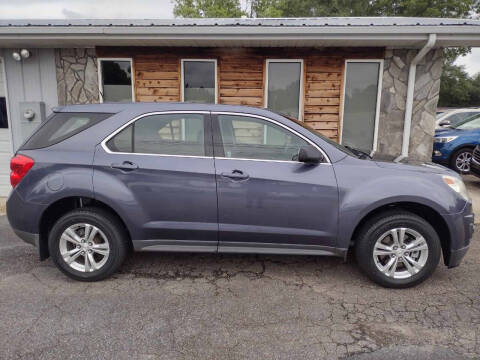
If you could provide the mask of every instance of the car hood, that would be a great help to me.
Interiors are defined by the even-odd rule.
[[[447,129],[439,129],[435,130],[435,137],[444,136],[456,136],[465,130],[454,129],[450,128],[445,128]]]
[[[425,162],[409,160],[407,161],[397,162],[379,161],[375,161],[378,166],[384,168],[402,171],[411,171],[425,173],[430,173],[450,175],[457,175],[457,173],[441,165],[436,164],[431,162]]]

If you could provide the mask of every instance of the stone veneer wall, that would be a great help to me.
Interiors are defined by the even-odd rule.
[[[401,154],[408,77],[409,65],[419,50],[407,49],[396,49],[394,50],[386,50],[385,57],[380,112],[377,149],[378,155],[388,157],[395,157]],[[443,64],[443,49],[434,49],[427,54],[417,66],[412,119],[409,152],[409,158],[416,160],[431,160],[436,110],[439,96],[440,80]]]
[[[99,102],[99,90],[98,83],[97,60],[95,49],[91,48],[69,48],[65,49],[55,49],[55,55],[58,97],[60,105],[96,103]]]

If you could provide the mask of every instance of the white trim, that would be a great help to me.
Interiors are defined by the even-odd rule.
[[[375,111],[374,135],[372,147],[371,155],[376,152],[377,148],[378,134],[378,130],[380,111],[381,98],[383,79],[383,73],[384,59],[346,59],[345,62],[345,66],[343,84],[343,101],[342,106],[341,121],[340,126],[341,130],[339,140],[340,145],[342,142],[344,126],[343,125],[344,119],[345,101],[346,83],[348,67],[348,63],[379,63],[379,70],[377,90],[377,94]]]
[[[181,84],[180,82],[181,90],[181,102],[184,102],[184,62],[213,62],[215,65],[214,77],[215,85],[214,84],[215,90],[215,104],[219,103],[218,102],[218,89],[217,68],[217,59],[206,58],[204,59],[196,59],[182,58],[181,61]]]
[[[12,155],[15,153],[14,148],[13,133],[13,129],[9,103],[8,84],[6,69],[5,61],[3,56],[0,56],[0,61],[1,63],[0,70],[2,73],[4,81],[4,88],[6,105],[7,115],[8,129],[9,133],[10,145],[10,151]]]
[[[98,57],[97,60],[98,83],[99,89],[99,102],[102,103],[104,102],[103,95],[103,86],[101,66],[101,62],[104,61],[128,61],[130,62],[131,70],[131,82],[132,98],[132,102],[135,102],[135,76],[133,66],[133,59],[131,58],[122,58]]]
[[[330,164],[331,162],[328,156],[319,145],[314,142],[295,130],[277,121],[270,118],[259,115],[247,113],[239,112],[232,112],[212,111],[211,114],[214,115],[228,115],[237,116],[252,117],[264,120],[275,124],[293,133],[307,142],[318,150],[322,153],[327,162],[322,164]],[[276,160],[268,160],[254,159],[232,158],[226,158],[232,160],[246,160],[269,161],[278,161]],[[298,162],[296,161],[279,161],[282,162]]]
[[[303,122],[302,106],[302,102],[304,94],[303,93],[303,89],[304,67],[304,59],[266,59],[265,79],[264,100],[264,107],[268,109],[268,92],[269,70],[269,63],[300,63],[301,66],[300,71],[299,106],[298,111],[298,120]]]

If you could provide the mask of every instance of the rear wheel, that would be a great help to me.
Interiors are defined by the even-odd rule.
[[[421,283],[432,274],[439,262],[441,251],[440,241],[436,232],[430,224],[417,215],[404,211],[388,212],[372,219],[363,226],[356,241],[355,254],[360,267],[370,279],[385,287],[398,288],[405,288]]]
[[[49,250],[54,262],[60,270],[73,279],[84,281],[94,281],[101,280],[109,276],[118,269],[125,259],[127,251],[127,238],[123,226],[116,217],[105,211],[95,208],[84,208],[71,211],[59,219],[54,225],[49,234]]]
[[[450,168],[462,174],[466,174],[470,172],[470,164],[472,157],[473,150],[470,148],[461,148],[454,152],[451,158],[450,163]]]

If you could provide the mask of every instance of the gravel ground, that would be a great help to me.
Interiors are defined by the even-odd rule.
[[[404,359],[457,359],[480,358],[480,247],[478,230],[468,255],[461,266],[450,271],[441,264],[430,280],[413,289],[389,290],[376,286],[360,274],[354,261],[343,263],[341,259],[324,257],[181,254],[135,253],[112,279],[96,283],[83,283],[70,280],[56,270],[51,261],[39,262],[35,249],[15,237],[8,225],[5,217],[0,217],[0,359],[96,358],[101,359]]]

